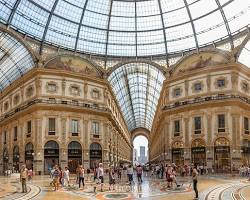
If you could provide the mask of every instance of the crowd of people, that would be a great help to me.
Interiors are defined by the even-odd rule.
[[[170,164],[163,164],[141,165],[133,166],[130,164],[126,164],[115,167],[111,166],[104,170],[103,164],[99,163],[97,166],[92,169],[86,169],[81,165],[77,166],[75,179],[70,179],[70,172],[68,167],[62,168],[56,165],[50,170],[50,176],[52,180],[50,184],[51,184],[56,192],[60,187],[67,187],[71,185],[77,185],[79,189],[83,189],[85,186],[85,180],[89,181],[90,185],[93,185],[94,192],[96,192],[98,186],[101,192],[103,191],[104,183],[104,179],[107,178],[109,185],[109,190],[115,190],[115,186],[117,183],[122,184],[126,183],[130,186],[134,185],[135,181],[134,176],[136,176],[137,182],[138,184],[142,184],[143,180],[145,177],[153,179],[165,179],[167,183],[167,186],[170,190],[176,188],[181,187],[179,180],[183,177],[191,176],[193,183],[193,188],[195,192],[195,199],[198,199],[198,192],[197,187],[198,179],[198,175],[205,175],[209,173],[207,167],[203,165],[185,165],[181,167],[176,166],[174,163]],[[20,180],[22,184],[22,191],[27,193],[27,185],[26,181],[32,179],[33,174],[32,170],[28,170],[23,164],[20,171]],[[248,177],[250,182],[250,167],[244,166],[242,165],[239,169],[239,176]],[[120,181],[123,179],[123,182]]]
[[[242,165],[239,169],[239,176],[244,177],[248,177],[249,181],[250,181],[250,166]]]

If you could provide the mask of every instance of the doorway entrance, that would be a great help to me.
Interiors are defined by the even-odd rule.
[[[49,174],[51,170],[54,166],[59,164],[59,147],[58,142],[50,140],[52,141],[48,141],[44,146],[44,172],[45,174]]]
[[[98,143],[92,143],[90,146],[90,168],[93,169],[98,166],[98,164],[102,162],[102,148],[100,144]]]
[[[76,168],[77,170],[78,165],[82,165],[82,147],[80,143],[76,141],[73,141],[69,143],[68,148],[68,163],[69,171],[72,173],[76,173]]]

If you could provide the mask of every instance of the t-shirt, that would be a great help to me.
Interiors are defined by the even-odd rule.
[[[20,176],[22,179],[26,179],[28,174],[28,170],[26,168],[22,170],[21,169]]]
[[[197,180],[198,176],[198,172],[197,169],[194,168],[193,171],[192,176],[193,180]]]
[[[131,174],[129,175],[133,174],[133,168],[131,167],[130,166],[127,170],[127,174]]]
[[[103,176],[104,176],[104,172],[103,168],[99,167],[97,171],[98,173],[97,172],[98,176],[98,177]]]
[[[53,178],[58,178],[60,175],[60,171],[59,170],[55,170],[53,173]]]
[[[142,167],[137,167],[137,174],[142,174]]]
[[[64,173],[64,177],[67,178],[69,177],[69,170],[65,170]]]
[[[79,169],[79,177],[83,178],[84,176],[84,169]]]

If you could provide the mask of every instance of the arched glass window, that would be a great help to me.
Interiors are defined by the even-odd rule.
[[[34,67],[34,62],[31,55],[21,42],[14,38],[12,36],[5,32],[0,31],[0,91],[3,91],[2,90],[24,74],[29,70]],[[1,8],[1,1],[0,3],[0,10]],[[1,11],[0,11],[1,14],[3,12]]]
[[[55,141],[48,141],[44,146],[45,149],[59,149],[59,146],[57,142]]]
[[[100,144],[98,143],[92,143],[90,146],[90,150],[102,150],[102,148]]]
[[[125,119],[129,130],[131,131],[137,128],[145,128],[150,130],[152,125],[160,94],[162,87],[163,82],[165,79],[163,72],[154,66],[146,63],[132,63],[126,64],[118,68],[111,73],[108,79],[116,96],[116,98],[120,106]]]
[[[25,147],[25,151],[32,151],[33,149],[33,144],[31,143],[27,143]]]
[[[82,148],[80,143],[75,141],[73,141],[69,143],[68,148],[68,149],[75,150],[81,150]]]

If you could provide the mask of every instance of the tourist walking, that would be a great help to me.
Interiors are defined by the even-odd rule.
[[[142,174],[143,170],[141,166],[142,165],[138,165],[136,169],[138,181],[138,183],[142,183]]]
[[[128,177],[129,185],[132,185],[133,181],[133,169],[132,165],[129,165],[127,169],[127,173]]]
[[[63,180],[64,186],[68,186],[69,184],[69,177],[70,171],[69,173],[68,167],[65,167],[64,174],[63,172],[63,176],[64,182]]]
[[[27,193],[27,182],[26,184],[28,175],[28,170],[25,165],[22,165],[22,167],[20,171],[20,181],[22,185],[22,191],[23,193]]]
[[[169,185],[166,187],[171,188],[173,187],[173,176],[174,178],[173,171],[173,167],[172,169],[171,165],[167,164],[169,165],[166,165],[165,174],[166,172],[166,177],[168,184]]]
[[[54,189],[56,192],[59,188],[59,183],[60,179],[59,181],[61,173],[57,165],[56,164],[55,169],[52,175],[53,181]]]
[[[103,164],[101,163],[99,163],[99,166],[97,171],[97,175],[99,182],[101,185],[101,192],[103,192],[103,188],[104,178],[104,173]]]
[[[81,186],[81,181],[84,189],[85,184],[84,181],[84,169],[82,165],[79,167],[79,190]]]
[[[193,169],[192,175],[193,183],[193,188],[195,192],[195,199],[198,199],[198,191],[197,187],[198,179],[198,172],[196,164]]]
[[[113,167],[110,167],[109,172],[109,189],[110,191],[112,186],[113,190],[115,190],[115,173],[113,169],[111,168]]]

